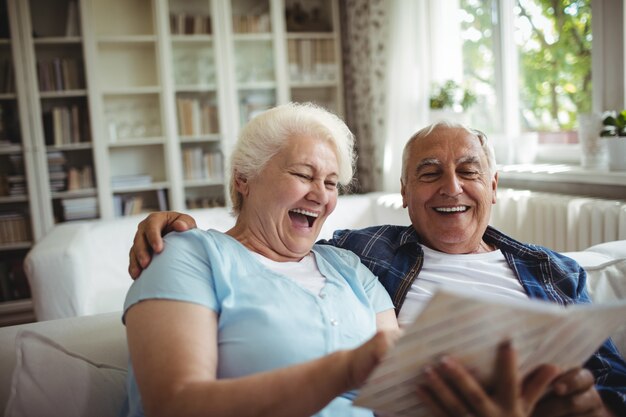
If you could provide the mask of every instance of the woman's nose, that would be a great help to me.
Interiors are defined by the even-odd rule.
[[[313,201],[321,205],[325,205],[329,200],[328,190],[327,190],[323,181],[311,181],[311,188],[308,194],[308,198]]]

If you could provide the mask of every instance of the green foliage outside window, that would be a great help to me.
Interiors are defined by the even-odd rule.
[[[546,131],[571,130],[576,126],[576,114],[590,111],[592,94],[591,75],[591,0],[518,0],[515,10],[517,17],[516,38],[519,55],[520,75],[519,88],[522,112],[521,117],[522,125],[525,130],[542,130]],[[461,0],[461,7],[469,18],[461,26],[466,32],[471,31],[472,36],[464,41],[464,64],[467,78],[487,83],[491,82],[489,67],[493,67],[493,38],[490,8],[494,6],[492,0]]]
[[[453,80],[446,80],[442,85],[436,84],[433,85],[433,91],[431,95],[429,104],[431,109],[449,109],[457,111],[467,110],[475,104],[477,100],[475,93],[470,89],[462,86]]]

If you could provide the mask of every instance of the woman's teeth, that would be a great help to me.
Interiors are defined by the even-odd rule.
[[[298,209],[294,209],[290,210],[292,212],[302,214],[311,217],[317,218],[319,215],[319,213],[313,212],[307,210],[296,208]]]

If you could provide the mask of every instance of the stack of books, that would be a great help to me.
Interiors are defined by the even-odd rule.
[[[152,176],[147,174],[135,174],[131,175],[119,175],[111,177],[111,184],[113,189],[117,189],[137,187],[143,187],[151,185],[153,181]]]
[[[67,177],[67,173],[65,171],[65,165],[67,161],[64,154],[61,152],[50,152],[47,154],[50,186],[51,192],[61,192],[67,189],[66,181]]]
[[[29,235],[27,218],[23,213],[11,212],[6,213],[0,213],[0,244],[6,244],[22,242],[27,242],[30,240]]]
[[[90,219],[97,218],[98,216],[97,197],[86,197],[84,198],[65,199],[61,201],[63,209],[64,217],[66,221]]]

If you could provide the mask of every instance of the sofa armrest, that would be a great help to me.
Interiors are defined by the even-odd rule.
[[[587,289],[594,303],[602,303],[626,299],[626,240],[621,240],[601,244],[593,246],[583,251],[575,252],[563,253],[576,261],[587,271]],[[626,356],[626,327],[622,327],[611,336],[624,358]]]
[[[0,328],[0,412],[5,409],[10,393],[10,389],[13,373],[16,363],[16,339],[21,331],[29,330],[42,335],[61,345],[69,351],[76,353],[96,362],[124,368],[128,367],[128,351],[126,342],[125,329],[121,321],[121,311],[103,314],[69,318]]]
[[[38,321],[108,312],[122,310],[125,295],[132,282],[127,272],[128,254],[137,225],[145,216],[141,215],[120,219],[65,223],[57,226],[33,247],[25,259],[25,270],[30,284],[35,314]]]
[[[72,277],[84,275],[85,271],[81,271],[81,263],[74,260],[80,258],[74,251],[75,242],[79,242],[89,228],[88,224],[80,222],[78,223],[68,223],[57,226],[33,247],[25,259],[24,266],[31,290],[35,314],[38,320],[47,320],[59,317],[69,317],[78,315],[80,308],[78,297],[80,282],[72,279],[63,279],[63,277]]]

